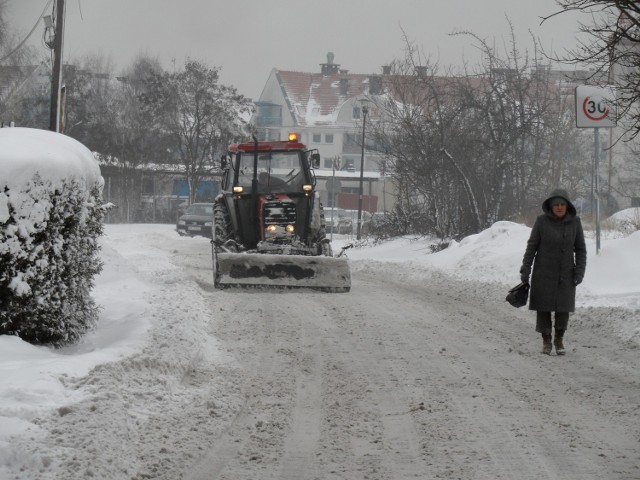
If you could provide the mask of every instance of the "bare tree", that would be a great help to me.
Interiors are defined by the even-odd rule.
[[[626,131],[632,138],[640,134],[640,3],[636,0],[556,0],[561,10],[543,18],[543,22],[567,12],[583,12],[588,19],[586,23],[580,23],[579,28],[586,39],[579,42],[579,46],[554,59],[571,64],[585,64],[593,68],[593,82],[606,81],[617,86],[618,118],[627,118],[628,122],[625,126]]]
[[[33,34],[37,25],[33,28],[31,32],[23,34],[13,30],[10,23],[7,19],[7,10],[8,0],[0,0],[0,65],[24,65],[28,62],[32,62],[36,55],[33,47],[25,44],[30,35]]]
[[[477,134],[478,141],[486,143],[488,156],[481,162],[485,189],[485,212],[489,221],[519,217],[531,208],[538,209],[538,199],[559,185],[572,189],[572,193],[585,193],[589,162],[581,147],[580,137],[583,133],[575,129],[573,111],[573,89],[568,90],[551,78],[551,66],[543,64],[544,59],[535,40],[532,53],[519,51],[512,25],[510,23],[510,40],[502,52],[471,32],[464,33],[476,41],[483,54],[484,61],[478,73],[483,82],[478,86],[468,89],[468,82],[462,83],[474,123],[483,126]]]
[[[189,189],[190,201],[194,201],[198,185],[204,177],[215,171],[214,158],[222,153],[230,141],[242,134],[247,124],[242,116],[250,111],[250,102],[237,92],[235,88],[219,84],[219,69],[209,67],[197,61],[188,60],[183,71],[168,73],[162,77],[148,97],[149,104],[157,117],[162,120],[164,130],[170,137],[172,151],[186,176]]]
[[[581,187],[579,179],[588,178],[577,164],[583,164],[586,157],[578,155],[577,139],[572,121],[572,101],[549,79],[548,70],[519,52],[512,35],[512,46],[503,56],[477,36],[469,33],[481,46],[485,60],[474,73],[438,75],[437,66],[428,63],[410,43],[404,60],[393,62],[391,75],[385,76],[386,94],[374,99],[383,111],[384,121],[374,124],[370,130],[388,158],[389,171],[402,191],[409,194],[400,205],[414,217],[416,230],[441,236],[461,236],[480,231],[498,220],[522,218],[531,204],[539,209],[539,198],[560,184]]]
[[[26,45],[26,41],[35,30],[36,26],[30,33],[20,34],[12,29],[12,25],[7,18],[7,10],[8,0],[0,0],[0,67],[3,84],[0,93],[0,123],[14,122],[18,125],[40,126],[31,124],[35,116],[31,112],[43,110],[46,104],[31,97],[34,78],[46,72],[44,64],[36,60],[37,56],[33,47]],[[45,109],[43,114],[49,113]]]

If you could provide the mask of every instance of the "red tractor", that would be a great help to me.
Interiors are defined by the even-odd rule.
[[[331,242],[326,238],[323,209],[315,187],[316,181],[313,169],[319,166],[320,157],[316,150],[308,150],[293,133],[288,141],[271,141],[243,143],[229,146],[227,155],[223,159],[222,191],[214,203],[213,253],[214,257],[214,283],[217,288],[232,286],[262,286],[305,287],[331,291],[345,292],[350,290],[350,272],[347,258],[332,257]]]

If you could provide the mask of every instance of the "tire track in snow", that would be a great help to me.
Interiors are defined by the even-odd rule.
[[[425,395],[436,401],[424,406],[427,412],[415,411],[416,416],[425,416],[425,444],[430,452],[443,466],[438,473],[443,478],[550,478],[584,479],[607,478],[633,478],[627,476],[613,477],[610,462],[591,449],[592,437],[599,437],[608,443],[605,450],[612,453],[622,451],[632,456],[619,465],[623,470],[632,464],[634,455],[631,446],[637,444],[629,434],[618,436],[602,436],[602,432],[619,430],[619,426],[613,425],[595,415],[591,405],[583,403],[569,388],[573,377],[563,378],[562,370],[548,363],[560,361],[575,363],[570,358],[541,357],[531,326],[523,323],[518,330],[510,325],[508,334],[502,331],[500,316],[512,311],[497,304],[501,291],[494,297],[490,288],[478,295],[469,295],[479,286],[449,280],[435,275],[427,288],[404,280],[395,288],[395,280],[386,278],[386,286],[398,299],[406,294],[409,307],[402,312],[406,317],[414,307],[419,320],[421,308],[425,311],[434,304],[441,310],[440,317],[423,322],[423,327],[431,330],[430,337],[439,348],[423,348],[426,359],[424,366],[430,372],[429,382],[425,384]],[[513,351],[514,330],[530,339],[535,346],[527,353]],[[426,337],[416,333],[403,336],[404,342],[413,343],[412,350],[421,347],[414,340]],[[365,277],[375,285],[381,281],[376,273]],[[430,442],[429,433],[437,433],[437,442]],[[581,375],[589,371],[588,365],[582,371]],[[457,305],[452,310],[446,304]]]

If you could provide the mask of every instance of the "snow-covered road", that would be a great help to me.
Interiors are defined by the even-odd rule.
[[[402,267],[352,260],[353,284],[351,293],[331,294],[315,292],[217,291],[212,288],[208,240],[181,238],[166,228],[157,230],[109,227],[109,246],[123,257],[121,268],[132,268],[150,287],[149,340],[141,351],[115,362],[101,364],[84,377],[66,379],[68,386],[85,392],[83,400],[37,420],[43,432],[17,445],[25,457],[40,459],[12,472],[12,479],[188,479],[192,480],[285,479],[458,479],[491,480],[500,479],[627,480],[640,478],[640,374],[636,344],[622,342],[607,329],[607,320],[616,310],[592,308],[578,311],[567,335],[566,357],[540,355],[541,342],[533,330],[531,312],[514,309],[504,302],[504,286],[455,280],[435,271],[426,280],[402,272]]]

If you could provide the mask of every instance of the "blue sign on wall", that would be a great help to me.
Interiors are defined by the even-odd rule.
[[[203,181],[199,183],[196,193],[195,202],[213,202],[219,191],[219,186],[217,182],[211,181]],[[183,180],[174,180],[172,194],[181,197],[188,197],[189,193],[188,184],[186,180],[182,179]]]

